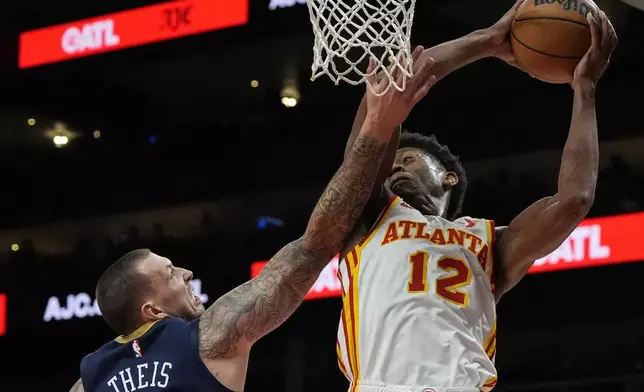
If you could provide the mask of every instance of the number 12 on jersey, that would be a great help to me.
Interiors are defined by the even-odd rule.
[[[448,257],[443,257],[437,260],[437,266],[442,270],[449,273],[449,275],[437,278],[435,282],[435,293],[442,298],[459,306],[466,307],[469,303],[469,293],[458,289],[471,284],[472,272],[468,264],[465,260]],[[408,292],[413,293],[426,293],[429,289],[429,285],[427,281],[427,272],[429,260],[429,254],[425,251],[419,251],[409,255],[409,261],[411,269],[410,279],[407,286]]]

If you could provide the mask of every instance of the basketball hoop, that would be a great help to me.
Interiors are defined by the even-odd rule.
[[[383,95],[392,87],[402,92],[406,87],[406,78],[413,76],[413,65],[410,40],[416,0],[307,0],[310,16],[315,38],[313,51],[314,55],[311,80],[315,80],[323,75],[328,75],[337,86],[342,81],[356,86],[367,81],[367,63],[371,57],[376,63],[375,73],[381,72],[389,81],[388,87],[378,95]],[[396,68],[405,76],[400,84],[391,75]]]

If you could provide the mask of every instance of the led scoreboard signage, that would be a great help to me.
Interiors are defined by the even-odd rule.
[[[641,229],[644,225],[644,213],[631,214],[584,220],[564,242],[560,247],[549,255],[536,261],[528,273],[532,274],[623,263],[644,261],[644,248],[641,244]],[[337,276],[339,258],[337,255],[325,268],[305,298],[307,300],[335,297],[341,296],[342,288]],[[257,277],[267,262],[260,261],[251,264],[251,278]]]
[[[68,23],[25,32],[19,36],[19,67],[23,69],[51,63],[66,61],[71,59],[133,47],[246,24],[249,17],[249,0],[183,0],[168,2]]]

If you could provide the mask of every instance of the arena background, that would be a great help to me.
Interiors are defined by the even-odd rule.
[[[339,164],[362,88],[332,85],[327,79],[309,83],[312,39],[306,6],[297,0],[189,0],[162,4],[145,14],[148,42],[175,35],[184,37],[139,46],[130,30],[131,48],[84,48],[85,57],[72,59],[58,48],[64,28],[20,33],[71,22],[78,27],[107,19],[100,16],[152,5],[143,1],[81,2],[77,4],[28,0],[4,5],[0,26],[0,162],[3,169],[0,207],[0,281],[0,390],[66,391],[77,380],[80,358],[113,337],[92,306],[94,285],[102,270],[124,251],[146,246],[194,270],[199,290],[209,302],[245,280],[280,247],[300,235],[318,195]],[[534,271],[499,304],[498,365],[501,391],[644,391],[644,324],[642,276],[644,210],[644,137],[642,121],[644,14],[637,0],[598,2],[615,24],[621,42],[597,93],[602,169],[592,216],[605,218],[587,221],[552,257],[540,261]],[[572,96],[570,87],[543,84],[495,60],[485,60],[462,69],[439,83],[413,113],[405,128],[436,135],[462,157],[472,178],[464,213],[505,224],[532,201],[555,192],[558,164],[567,133]],[[341,391],[347,387],[335,360],[335,339],[340,303],[332,294],[336,283],[328,270],[311,295],[329,297],[307,301],[286,325],[257,344],[252,355],[246,391]],[[511,5],[505,0],[418,1],[413,42],[430,46],[492,24]],[[284,107],[281,97],[298,99],[296,107]]]

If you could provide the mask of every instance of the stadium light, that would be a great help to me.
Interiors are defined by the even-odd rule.
[[[298,103],[300,96],[298,89],[293,85],[288,85],[284,87],[281,93],[281,101],[284,106],[288,108],[294,108]]]

